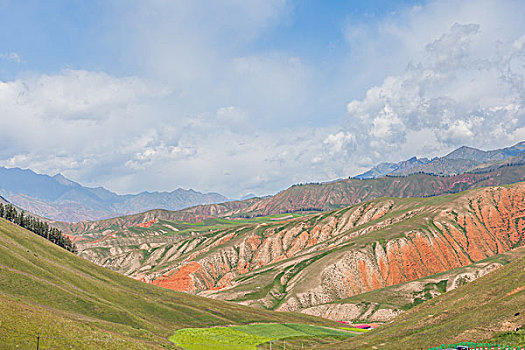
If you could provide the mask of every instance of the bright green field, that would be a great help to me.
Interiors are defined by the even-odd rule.
[[[142,228],[134,226],[127,228],[130,232],[136,233],[141,232],[156,231],[167,230],[166,235],[182,235],[193,232],[201,233],[223,229],[226,229],[247,224],[268,223],[272,223],[279,222],[280,219],[287,220],[304,216],[310,214],[310,212],[300,212],[302,213],[284,214],[279,214],[250,218],[244,218],[226,219],[222,218],[206,219],[206,220],[194,223],[172,220],[165,220],[159,219],[157,223],[148,228]],[[174,231],[170,230],[171,226],[179,231]]]
[[[189,350],[224,349],[237,349],[256,350],[258,345],[282,339],[293,338],[324,337],[336,337],[342,339],[356,335],[349,332],[322,327],[302,324],[286,323],[288,324],[257,324],[227,327],[201,328],[188,328],[177,331],[170,339],[175,344]]]

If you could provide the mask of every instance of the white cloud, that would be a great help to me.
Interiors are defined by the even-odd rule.
[[[11,167],[16,166],[50,174],[61,172],[80,182],[95,185],[103,185],[121,192],[147,190],[170,190],[180,186],[208,191],[219,191],[235,197],[240,191],[265,194],[306,178],[325,179],[322,163],[318,168],[304,168],[300,173],[292,174],[309,162],[313,154],[322,154],[322,139],[327,134],[325,130],[314,131],[308,128],[292,129],[283,127],[279,131],[255,132],[244,109],[236,106],[221,107],[213,113],[186,115],[171,109],[169,90],[136,77],[114,77],[104,73],[70,70],[54,75],[33,76],[0,83],[0,103],[4,112],[0,122],[0,164]]]
[[[349,158],[363,169],[380,161],[397,161],[413,155],[430,156],[441,154],[455,147],[466,144],[487,149],[506,146],[523,139],[522,129],[525,125],[525,100],[524,96],[525,51],[522,44],[525,27],[515,12],[514,2],[470,1],[458,3],[436,1],[399,16],[404,22],[397,23],[392,21],[379,26],[386,34],[378,37],[396,38],[404,55],[412,57],[405,70],[385,78],[382,83],[368,89],[364,98],[351,101],[347,106],[348,118],[345,128],[341,131],[356,135],[356,146],[350,148],[360,156]],[[421,42],[422,37],[434,37],[427,42]],[[444,23],[450,24],[448,28],[442,29]],[[468,18],[470,22],[458,22]]]
[[[168,89],[150,86],[144,81],[136,77],[130,77],[116,78],[102,72],[92,72],[68,69],[59,74],[53,75],[45,75],[8,82],[0,82],[0,103],[5,106],[15,103],[17,106],[29,109],[36,113],[40,112],[59,118],[78,118],[97,119],[110,117],[100,112],[109,109],[124,108],[130,102],[139,102],[151,98],[163,96],[169,93]]]
[[[330,134],[324,139],[323,143],[329,147],[329,152],[333,154],[333,153],[340,152],[343,148],[345,146],[350,143],[355,142],[355,135],[341,131],[335,134]],[[320,158],[313,158],[318,162]]]
[[[115,78],[104,73],[67,70],[59,74],[16,79],[12,81],[0,82],[0,103],[3,113],[0,123],[0,158],[6,160],[7,164],[34,168],[44,172],[55,172],[65,170],[80,170],[85,164],[91,165],[114,161],[116,157],[122,156],[135,140],[139,140],[152,129],[156,119],[149,104],[165,96],[168,90],[147,83],[139,78],[131,77]],[[137,148],[144,147],[142,143],[136,143]]]
[[[251,192],[261,195],[275,192],[296,182],[321,181],[352,175],[378,162],[405,159],[414,155],[435,156],[465,143],[484,148],[504,146],[525,139],[524,88],[525,26],[522,19],[524,4],[513,1],[468,0],[459,2],[437,0],[409,9],[402,9],[388,18],[367,23],[349,23],[345,29],[347,53],[345,62],[329,60],[316,67],[309,58],[281,50],[255,50],[251,44],[268,30],[287,20],[291,7],[287,1],[273,0],[211,2],[154,0],[146,2],[133,2],[122,11],[114,44],[122,55],[122,64],[139,68],[133,76],[117,77],[109,73],[68,69],[55,74],[21,76],[13,80],[0,82],[0,160],[4,165],[27,167],[47,173],[61,172],[83,183],[101,185],[122,192],[149,190],[169,190],[180,186],[205,191],[218,191],[232,197]],[[346,101],[347,109],[344,125],[334,125],[333,111],[339,108],[343,118]]]
[[[0,53],[0,59],[14,62],[15,63],[20,63],[22,62],[20,57],[18,53],[14,52],[9,52],[11,53]]]

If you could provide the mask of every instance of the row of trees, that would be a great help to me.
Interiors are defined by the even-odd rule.
[[[0,202],[0,217],[5,219],[28,230],[33,232],[36,234],[69,251],[75,253],[77,252],[75,244],[59,230],[57,228],[51,227],[46,223],[26,214],[22,211],[18,212],[12,204],[8,204],[4,205]]]

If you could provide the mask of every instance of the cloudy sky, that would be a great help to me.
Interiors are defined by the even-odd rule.
[[[463,144],[486,149],[508,146],[525,139],[525,2],[500,0],[433,1],[215,0],[106,0],[94,1],[72,0],[0,0],[0,166],[29,168],[48,175],[59,172],[85,185],[101,185],[119,193],[190,188],[202,191],[217,191],[233,199],[253,192],[258,195],[272,194],[298,182],[325,181],[357,174],[382,161],[397,161],[414,156],[440,156]]]

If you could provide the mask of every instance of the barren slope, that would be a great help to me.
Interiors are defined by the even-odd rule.
[[[80,241],[78,245],[82,256],[99,264],[139,279],[171,289],[280,310],[303,310],[400,283],[411,281],[467,265],[524,245],[525,223],[525,183],[503,187],[490,187],[439,197],[420,199],[380,199],[335,211],[268,223],[235,225],[217,230],[199,232],[177,231],[167,232],[169,224],[155,219],[140,230],[125,230],[116,235],[110,233],[95,241]]]
[[[426,302],[399,316],[395,321],[349,341],[328,346],[323,349],[413,349],[427,348],[444,344],[466,341],[479,342],[486,341],[525,346],[525,333],[523,329],[525,325],[525,258],[521,258],[474,281],[450,292]]]

